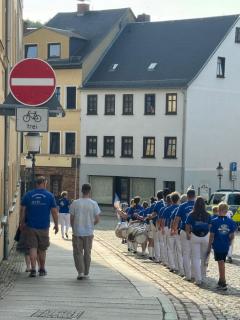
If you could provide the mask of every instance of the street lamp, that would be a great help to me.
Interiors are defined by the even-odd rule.
[[[25,135],[27,149],[28,151],[28,156],[26,157],[29,165],[29,159],[31,159],[32,165],[32,171],[31,186],[33,190],[35,183],[35,161],[36,163],[35,155],[40,152],[41,138],[42,138],[39,132],[30,132]]]
[[[219,189],[221,189],[221,180],[223,176],[223,168],[221,164],[221,163],[220,161],[216,169],[217,171],[217,176],[219,180]]]

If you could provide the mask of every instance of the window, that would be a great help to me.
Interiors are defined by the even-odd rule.
[[[50,132],[50,146],[49,150],[50,149],[49,153],[52,154],[60,154],[60,133],[58,132]]]
[[[67,87],[66,90],[67,95],[66,100],[66,108],[69,109],[76,109],[76,87]]]
[[[109,69],[110,72],[112,72],[116,70],[118,66],[118,64],[112,64]]]
[[[86,139],[86,156],[90,156],[95,157],[97,156],[97,136],[87,136]]]
[[[217,64],[217,77],[220,78],[224,78],[225,76],[225,58],[223,57],[218,57]]]
[[[115,153],[115,137],[113,136],[105,136],[104,139],[104,149],[103,156],[106,157],[114,157]]]
[[[38,49],[36,44],[30,44],[32,45],[28,44],[30,45],[25,45],[25,58],[37,58],[38,53],[37,50]]]
[[[65,154],[75,154],[75,142],[76,138],[75,137],[75,133],[70,132],[66,132],[68,133],[65,133]]]
[[[155,63],[151,63],[148,67],[148,71],[154,71],[156,69],[157,63],[153,62]]]
[[[87,98],[87,114],[90,115],[97,115],[97,95],[88,95]]]
[[[168,93],[170,94],[166,94],[166,114],[171,114],[176,115],[177,113],[177,94],[173,93]]]
[[[60,58],[61,54],[61,47],[60,43],[49,43],[48,46],[48,59],[55,58]]]
[[[164,146],[165,146],[164,153],[164,158],[176,158],[176,148],[177,138],[175,137],[165,137],[165,141]]]
[[[237,26],[235,33],[235,43],[240,43],[240,28],[238,27]]]
[[[133,94],[124,94],[123,97],[123,115],[133,115]]]
[[[164,181],[163,184],[165,190],[165,188],[169,189],[170,192],[174,192],[176,190],[175,187],[175,181]]]
[[[56,87],[55,92],[55,94],[58,100],[60,101],[61,92],[61,88],[60,87]]]
[[[115,95],[105,95],[105,115],[115,115]]]
[[[146,94],[145,97],[145,115],[154,115],[155,113],[155,94]]]
[[[124,157],[133,157],[133,137],[122,137],[122,145],[121,156]]]
[[[146,158],[146,157],[149,158],[154,158],[155,156],[155,137],[144,137],[143,140],[143,157]]]

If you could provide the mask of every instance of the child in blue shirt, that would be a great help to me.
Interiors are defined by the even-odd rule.
[[[219,279],[217,289],[222,290],[227,290],[227,286],[225,276],[225,263],[229,248],[234,237],[234,233],[237,227],[234,221],[227,217],[226,215],[228,211],[228,204],[221,202],[218,207],[218,212],[219,216],[212,220],[212,225],[210,231],[210,235],[208,249],[208,256],[210,253],[211,247],[213,248],[215,261],[219,262],[218,263],[219,275]]]

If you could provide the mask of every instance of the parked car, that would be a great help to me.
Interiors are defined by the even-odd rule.
[[[218,190],[211,195],[207,205],[207,208],[208,212],[212,213],[212,207],[219,204],[219,203],[223,201],[227,203],[229,207],[229,210],[231,210],[233,214],[232,218],[238,225],[238,229],[240,229],[240,190],[220,189],[222,190]]]

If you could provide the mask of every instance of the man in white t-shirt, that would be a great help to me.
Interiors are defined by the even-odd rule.
[[[100,220],[100,209],[96,201],[95,201],[90,198],[91,188],[91,184],[82,184],[82,197],[74,201],[73,202],[70,207],[70,214],[71,224],[73,232],[73,237],[72,241],[73,245],[73,255],[76,268],[78,272],[77,280],[81,280],[84,278],[88,278],[91,260],[91,255],[92,243],[93,239],[94,227]]]

